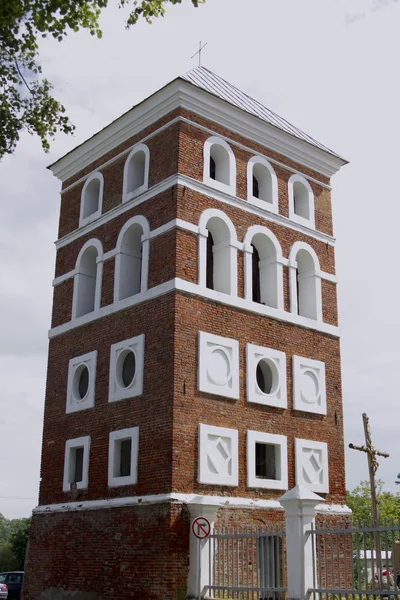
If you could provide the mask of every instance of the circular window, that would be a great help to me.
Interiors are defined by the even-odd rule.
[[[119,386],[123,388],[127,388],[131,386],[134,380],[136,372],[136,360],[135,353],[131,350],[124,350],[120,355],[118,360],[117,371],[117,379]]]
[[[86,365],[83,364],[78,367],[75,372],[74,381],[74,396],[79,402],[84,400],[88,394],[89,386],[89,371]]]
[[[257,366],[256,371],[256,379],[257,385],[259,389],[263,394],[267,394],[269,395],[277,393],[279,386],[279,373],[275,363],[271,360],[265,358],[260,360]]]

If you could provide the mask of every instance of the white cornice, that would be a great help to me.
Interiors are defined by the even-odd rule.
[[[278,500],[256,499],[241,497],[215,496],[210,495],[173,493],[149,495],[145,496],[134,496],[86,501],[65,502],[56,504],[40,505],[33,510],[34,515],[58,512],[72,512],[92,510],[101,510],[111,508],[120,508],[132,506],[139,506],[164,503],[183,503],[189,505],[195,505],[210,506],[218,508],[248,508],[283,511],[283,507]],[[351,514],[351,510],[347,506],[337,505],[323,505],[321,504],[316,507],[316,512],[327,512],[331,514]]]
[[[61,181],[65,181],[127,140],[175,109],[181,107],[195,113],[269,149],[275,151],[304,166],[329,177],[338,171],[346,162],[341,158],[331,154],[288,134],[256,117],[241,110],[183,80],[176,79],[107,126],[98,133],[54,163],[49,168]]]

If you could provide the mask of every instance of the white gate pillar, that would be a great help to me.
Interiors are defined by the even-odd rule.
[[[288,600],[306,600],[308,589],[313,587],[313,547],[311,537],[307,532],[315,522],[315,507],[325,500],[304,486],[298,485],[278,499],[285,510],[286,532],[287,571],[288,593]]]
[[[205,517],[210,522],[211,528],[211,533],[213,533],[215,517],[218,507],[214,506],[198,504],[189,504],[188,507],[190,514],[190,540],[189,563],[189,571],[187,591],[187,598],[196,598],[199,600],[205,595],[206,589],[209,584],[210,546],[209,539],[198,540],[192,531],[192,524],[196,517]]]

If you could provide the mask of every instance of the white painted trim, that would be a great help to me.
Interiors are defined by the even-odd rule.
[[[76,274],[76,268],[75,268],[70,271],[53,279],[52,286],[55,287],[74,277]],[[104,255],[105,259],[106,255]]]
[[[326,384],[325,364],[324,362],[296,355],[292,355],[293,400],[293,406],[294,410],[303,411],[309,413],[327,415]],[[308,396],[306,391],[302,388],[303,379],[305,374],[309,374],[316,384],[316,393],[311,397]]]
[[[63,491],[68,493],[71,489],[71,484],[69,481],[69,472],[71,456],[71,450],[79,447],[83,447],[83,456],[82,481],[76,483],[77,489],[85,489],[88,487],[89,475],[89,460],[90,444],[91,440],[90,436],[83,436],[78,438],[67,440],[65,444],[64,469],[63,482]]]
[[[150,225],[146,217],[142,216],[134,216],[123,225],[119,233],[115,250],[114,290],[114,303],[120,302],[120,294],[122,258],[124,237],[129,228],[137,223],[141,227],[142,231],[141,242],[142,240],[142,251],[140,277],[140,293],[144,293],[147,291],[149,262],[149,251]]]
[[[71,177],[121,144],[175,109],[181,107],[201,116],[272,150],[277,152],[302,165],[329,177],[338,171],[347,162],[340,157],[329,153],[291,135],[268,123],[179,78],[177,78],[130,110],[85,142],[50,166],[53,174],[63,181]]]
[[[109,392],[108,401],[113,402],[128,398],[137,397],[143,393],[144,350],[145,337],[144,333],[139,335],[119,342],[111,345],[110,352],[109,387]],[[135,372],[131,383],[126,387],[122,381],[121,372],[116,371],[120,369],[119,360],[120,356],[126,351],[130,351],[134,354],[135,360]]]
[[[312,271],[310,270],[305,273],[301,273],[300,277],[304,280],[315,278],[315,304],[316,318],[317,322],[322,321],[323,314],[322,307],[322,296],[321,277],[323,273],[320,269],[319,259],[314,249],[310,245],[299,241],[294,243],[289,253],[289,260],[288,264],[289,268],[289,283],[290,305],[290,311],[299,316],[298,295],[298,270],[297,255],[300,250],[307,252],[310,256],[313,262],[314,266]]]
[[[102,211],[103,196],[104,186],[104,177],[102,173],[98,171],[96,171],[89,176],[86,180],[82,189],[81,196],[80,210],[79,225],[79,229],[85,225],[94,221],[101,215]],[[99,190],[98,205],[97,210],[85,217],[83,216],[84,212],[85,200],[85,196],[87,188],[90,184],[95,179],[99,180]]]
[[[168,493],[164,494],[141,496],[133,496],[77,502],[69,502],[43,505],[39,505],[33,510],[33,514],[38,515],[49,514],[59,512],[70,512],[92,510],[102,510],[112,508],[121,508],[131,506],[139,506],[171,502],[192,505],[214,506],[220,508],[248,508],[272,510],[284,510],[281,504],[276,500],[259,500],[243,497],[215,496],[197,494]],[[319,504],[316,508],[317,513],[346,514],[352,514],[351,509],[344,505],[331,505]]]
[[[287,409],[287,386],[286,353],[272,348],[268,348],[248,343],[246,346],[246,393],[247,401],[250,402],[283,409]],[[257,365],[262,360],[266,360],[272,367],[275,371],[276,378],[273,382],[274,386],[269,394],[262,392],[257,383]]]
[[[135,485],[137,482],[138,462],[139,440],[139,427],[127,428],[115,431],[109,433],[108,473],[108,487],[116,487],[128,485]],[[127,439],[131,438],[131,468],[129,476],[121,476],[115,475],[115,464],[116,443],[121,440]]]
[[[236,161],[234,153],[228,143],[221,137],[213,135],[205,141],[203,148],[203,180],[206,185],[227,193],[233,196],[236,196]],[[215,146],[223,148],[227,155],[229,164],[228,177],[229,183],[224,183],[221,181],[216,179],[212,179],[210,175],[210,163],[211,149]],[[219,165],[216,163],[217,169]]]
[[[125,162],[123,173],[123,183],[122,202],[124,203],[132,199],[141,194],[148,189],[149,171],[150,155],[150,151],[147,145],[140,143],[134,146],[130,152]],[[144,179],[143,184],[131,191],[127,191],[129,169],[133,158],[138,152],[143,152],[145,156],[145,162],[143,175]]]
[[[278,213],[279,210],[278,205],[278,180],[275,172],[268,160],[261,156],[257,155],[252,157],[248,162],[247,167],[247,201],[264,210]],[[264,199],[254,197],[252,193],[253,187],[253,173],[255,164],[261,164],[269,172],[271,180],[271,187],[270,192],[272,201],[270,202]]]
[[[205,484],[227,486],[235,487],[238,486],[238,431],[234,429],[226,428],[199,423],[198,430],[198,483]],[[229,457],[230,467],[230,473],[224,473],[212,472],[208,467],[208,461],[212,458],[212,453],[210,454],[212,447],[209,442],[209,436],[220,438],[219,444],[224,440],[230,440],[230,452],[225,444],[225,450]]]
[[[66,414],[72,413],[88,409],[93,407],[95,403],[96,365],[97,367],[97,349],[83,355],[75,357],[69,360],[68,367],[67,387],[66,408]],[[88,389],[84,398],[79,398],[76,393],[75,377],[78,370],[82,365],[88,369]]]
[[[290,219],[296,222],[315,229],[315,218],[314,195],[311,187],[306,178],[299,174],[293,174],[288,181],[288,192],[289,214]],[[301,183],[306,189],[308,193],[308,205],[309,219],[303,217],[295,212],[294,191],[294,183]]]
[[[251,430],[247,430],[247,487],[254,488],[288,490],[288,467],[287,444],[287,437],[283,435],[279,435]],[[256,454],[255,449],[256,443],[272,445],[279,449],[279,455],[276,459],[280,472],[280,478],[274,479],[264,479],[256,477]]]
[[[102,244],[98,239],[92,238],[85,243],[80,250],[76,261],[74,279],[73,295],[71,311],[71,318],[76,320],[76,317],[78,306],[79,289],[81,284],[81,275],[80,271],[82,258],[86,250],[91,247],[95,247],[97,251],[97,257],[96,261],[97,265],[96,272],[95,293],[94,302],[94,310],[77,318],[82,318],[97,312],[100,308],[101,300],[102,276],[103,270],[103,248]]]
[[[310,490],[316,493],[329,493],[329,474],[328,451],[328,444],[325,442],[321,442],[313,440],[308,440],[299,438],[295,438],[295,462],[296,484],[307,487]],[[321,483],[307,482],[303,476],[303,450],[307,450],[316,451],[321,453],[321,461],[322,481]]]
[[[240,394],[239,385],[239,342],[236,340],[215,335],[208,332],[198,331],[198,390],[202,392],[219,396],[226,398],[239,399]],[[213,368],[216,359],[221,358],[226,362],[227,371],[225,380],[221,382],[221,375],[220,371],[215,375]],[[214,352],[218,352],[216,358],[213,357]]]
[[[203,298],[207,298],[216,302],[265,316],[330,335],[336,338],[340,338],[339,327],[299,316],[296,314],[258,304],[258,303],[249,302],[242,298],[230,296],[198,285],[179,278],[175,278],[149,289],[144,293],[138,294],[117,303],[102,307],[97,311],[50,329],[49,334],[50,339],[75,328],[119,311],[144,301],[159,297],[174,290],[180,290]]]
[[[157,184],[136,198],[126,203],[118,205],[106,213],[102,215],[93,223],[87,225],[81,229],[77,229],[67,234],[55,242],[56,249],[58,249],[67,245],[112,220],[118,217],[125,212],[151,199],[157,195],[177,185],[188,188],[203,195],[207,196],[227,205],[236,207],[250,214],[258,216],[264,219],[308,236],[331,246],[335,246],[335,238],[329,235],[319,231],[311,229],[303,224],[293,222],[284,216],[263,210],[243,199],[226,194],[208,186],[202,182],[183,175],[173,175],[158,184]]]
[[[178,122],[186,123],[193,127],[210,135],[214,135],[215,131],[196,122],[185,117],[178,116],[169,121],[140,140],[138,143],[145,143],[150,139]],[[105,162],[100,164],[96,169],[83,176],[60,191],[61,195],[83,182],[99,169],[104,169],[131,151],[130,147]],[[283,163],[266,155],[262,157],[269,162],[291,173],[297,173],[309,181],[313,182],[328,190],[332,190],[332,186],[325,183]],[[219,136],[230,144],[251,154],[254,154],[254,149],[238,142],[226,136]]]

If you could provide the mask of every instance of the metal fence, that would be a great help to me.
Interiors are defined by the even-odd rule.
[[[278,526],[224,528],[216,530],[209,536],[209,583],[208,587],[210,596],[218,598],[230,598],[242,600],[264,600],[284,598],[286,590],[285,543],[285,532],[283,526]]]
[[[393,521],[380,523],[377,527],[373,527],[371,523],[351,526],[347,523],[338,524],[326,523],[317,524],[308,532],[312,539],[313,551],[313,587],[309,589],[309,594],[328,600],[336,596],[339,600],[350,597],[354,600],[367,600],[371,597],[376,598],[389,598],[395,600],[400,599],[400,518],[398,522]]]

